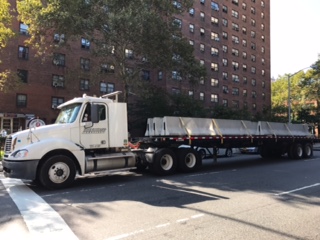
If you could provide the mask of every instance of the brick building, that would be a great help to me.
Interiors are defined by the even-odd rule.
[[[204,102],[205,106],[210,107],[218,104],[239,109],[248,108],[252,113],[261,112],[263,108],[271,106],[270,74],[270,0],[195,0],[193,7],[180,18],[176,20],[181,23],[181,29],[183,33],[194,47],[196,58],[207,67],[207,77],[202,80],[197,88],[191,89],[173,71],[171,76],[146,71],[142,76],[151,82],[161,85],[171,92],[176,93],[185,93]],[[28,38],[28,26],[15,20],[12,25],[14,31],[19,32],[19,36],[11,40],[7,47],[1,54],[0,72],[6,69],[17,72],[23,84],[14,92],[0,93],[0,129],[6,129],[8,133],[27,128],[30,120],[38,117],[48,124],[53,122],[57,114],[56,106],[65,101],[85,93],[98,95],[122,89],[122,85],[114,81],[113,75],[113,66],[105,66],[105,74],[95,74],[97,66],[101,67],[90,54],[90,43],[85,39],[80,39],[72,44],[71,49],[54,52],[52,58],[44,60],[34,57],[35,53],[33,49],[25,46],[24,40]],[[53,42],[62,41],[64,36],[55,34],[51,37]],[[174,6],[179,7],[179,1],[173,1]],[[11,6],[15,7],[15,1],[11,0]]]

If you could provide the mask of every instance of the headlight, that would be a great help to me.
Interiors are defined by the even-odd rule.
[[[28,152],[28,150],[24,149],[20,150],[19,150],[13,153],[12,156],[16,158],[23,158],[27,156]]]

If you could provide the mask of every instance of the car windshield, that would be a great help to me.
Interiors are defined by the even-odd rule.
[[[55,122],[57,124],[71,123],[74,122],[77,117],[78,114],[81,106],[81,103],[76,103],[74,104],[68,105],[64,107],[61,109],[59,114]]]

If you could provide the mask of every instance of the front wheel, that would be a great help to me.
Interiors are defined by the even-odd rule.
[[[76,172],[76,167],[72,159],[64,155],[56,155],[58,156],[53,156],[44,161],[40,167],[39,172],[39,180],[41,184],[45,187],[49,189],[57,189],[64,188],[71,185],[73,182],[75,178]]]

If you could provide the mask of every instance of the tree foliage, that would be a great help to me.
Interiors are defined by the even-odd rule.
[[[28,24],[30,37],[29,44],[36,46],[39,55],[46,56],[56,47],[68,47],[69,42],[81,37],[87,39],[92,45],[92,54],[100,59],[101,64],[112,64],[115,68],[115,78],[122,82],[124,90],[125,101],[127,101],[129,91],[135,92],[142,88],[139,86],[141,70],[157,68],[168,72],[175,70],[186,80],[192,84],[196,84],[199,78],[205,75],[205,71],[194,58],[193,49],[181,34],[180,23],[175,17],[191,7],[193,0],[180,0],[178,5],[174,5],[171,0],[83,0],[64,1],[60,0],[20,0],[17,5],[18,10],[21,21]],[[51,37],[54,33],[63,34],[64,38],[59,44],[54,44]]]
[[[5,47],[10,38],[14,36],[14,33],[11,28],[11,24],[12,16],[10,10],[10,5],[7,0],[0,0],[0,51]]]

